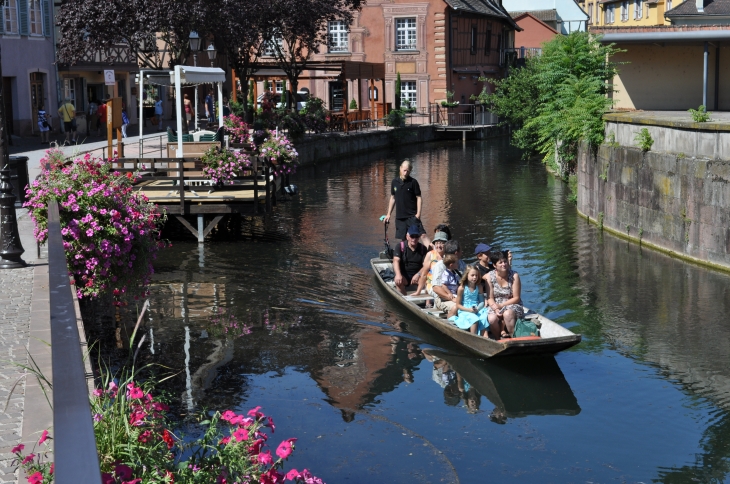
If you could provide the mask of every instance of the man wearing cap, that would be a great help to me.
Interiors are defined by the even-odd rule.
[[[390,216],[394,207],[396,212],[396,239],[405,240],[407,230],[409,226],[414,225],[418,228],[421,235],[421,243],[426,247],[430,245],[430,240],[427,236],[420,219],[421,218],[422,200],[420,186],[417,180],[411,177],[412,165],[408,159],[401,163],[399,170],[399,176],[393,179],[391,186],[391,194],[386,215],[383,222],[387,224],[390,220]]]
[[[394,281],[396,286],[402,294],[406,295],[406,287],[411,284],[418,284],[421,274],[420,274],[427,251],[426,247],[418,241],[421,236],[419,227],[413,225],[408,228],[407,233],[406,241],[402,241],[396,245],[393,258],[393,268],[395,273],[395,277]]]

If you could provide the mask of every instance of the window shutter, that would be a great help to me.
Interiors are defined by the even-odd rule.
[[[4,34],[5,21],[6,17],[6,9],[7,9],[6,5],[9,1],[13,1],[11,0],[6,0],[0,3],[1,6],[0,11],[1,13],[2,11],[2,18],[0,22],[0,35]]]
[[[28,0],[18,0],[18,19],[19,23],[18,30],[20,35],[27,36],[29,35],[29,9]]]
[[[43,18],[43,30],[45,38],[51,36],[51,29],[53,28],[51,18],[52,20],[52,10],[53,6],[49,0],[42,0]]]

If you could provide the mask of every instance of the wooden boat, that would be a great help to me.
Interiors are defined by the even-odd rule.
[[[545,317],[525,308],[525,319],[530,320],[540,328],[540,337],[516,338],[502,339],[498,341],[482,337],[461,329],[449,322],[443,312],[434,308],[426,308],[426,303],[434,298],[428,295],[416,296],[403,296],[397,289],[392,282],[387,282],[382,279],[380,272],[392,268],[392,261],[388,259],[375,258],[370,261],[378,284],[406,309],[477,356],[484,357],[544,354],[554,354],[578,344],[582,338],[580,334],[576,334]]]

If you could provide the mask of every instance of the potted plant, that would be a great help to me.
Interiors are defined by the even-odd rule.
[[[238,176],[244,169],[251,166],[251,162],[249,156],[245,153],[241,151],[235,151],[226,149],[222,149],[218,146],[212,146],[201,158],[204,174],[212,180],[216,185],[233,184],[234,178]]]
[[[442,101],[441,104],[444,107],[451,108],[456,107],[460,104],[459,103],[458,101],[454,101],[454,97],[455,93],[452,91],[446,91],[447,99],[446,101]]]
[[[275,166],[274,171],[274,175],[293,173],[298,159],[298,154],[290,140],[282,134],[278,133],[275,135],[271,135],[263,142],[259,148],[260,155],[270,159],[273,166]]]

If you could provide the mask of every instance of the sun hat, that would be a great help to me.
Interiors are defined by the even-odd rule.
[[[437,231],[439,232],[436,232],[432,242],[441,241],[445,242],[448,241],[448,237],[446,233],[441,231]]]

